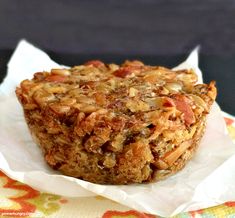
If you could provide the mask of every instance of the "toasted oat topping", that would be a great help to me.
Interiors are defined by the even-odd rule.
[[[72,113],[75,109],[85,113],[90,113],[105,109],[113,113],[125,115],[141,116],[147,112],[158,110],[167,111],[171,110],[174,115],[181,114],[184,118],[185,123],[189,125],[195,122],[193,110],[198,110],[207,112],[207,107],[202,96],[193,93],[193,88],[197,81],[197,77],[193,70],[189,70],[173,71],[169,69],[161,67],[146,66],[141,61],[127,61],[120,66],[112,64],[105,65],[102,61],[89,61],[83,65],[74,67],[70,69],[52,69],[51,72],[45,72],[35,73],[33,80],[26,80],[21,83],[21,88],[33,98],[31,100],[24,95],[24,101],[27,101],[28,109],[33,108],[36,103],[40,107],[49,106],[53,111],[59,115]]]

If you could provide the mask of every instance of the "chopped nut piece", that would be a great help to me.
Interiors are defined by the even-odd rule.
[[[61,98],[61,103],[64,105],[72,106],[73,105],[76,103],[76,99],[70,98],[63,98],[62,100]]]
[[[40,106],[42,107],[43,106],[47,104],[47,103],[52,101],[55,100],[55,96],[42,89],[35,91],[32,97],[35,102]]]
[[[169,166],[169,165],[162,160],[163,159],[159,159],[153,164],[159,169],[164,170],[170,167]]]
[[[149,106],[155,108],[153,109],[158,109],[162,108],[163,104],[163,98],[161,97],[156,97],[154,98],[146,98],[145,100],[146,104],[147,102]]]
[[[190,94],[190,98],[191,96],[192,98],[196,104],[197,106],[202,108],[206,111],[208,111],[208,107],[204,100],[200,97],[196,95]]]
[[[119,66],[115,64],[109,64],[109,67],[111,71],[115,71],[119,69]]]
[[[69,70],[65,69],[52,69],[51,72],[52,75],[58,75],[67,76],[71,75],[71,72]]]
[[[138,90],[134,88],[131,87],[129,90],[129,96],[132,97],[136,96],[138,94]]]
[[[167,83],[165,86],[169,91],[178,92],[182,90],[182,85],[178,83]]]
[[[158,73],[155,71],[150,72],[152,73],[148,73],[145,77],[144,75],[144,79],[147,83],[148,82],[153,84],[158,82],[156,81],[159,80]]]
[[[53,104],[53,102],[50,106],[50,107],[55,113],[60,114],[65,114],[69,112],[70,108],[70,107],[65,105],[61,105],[57,103]]]
[[[116,164],[115,156],[109,153],[107,153],[109,154],[105,156],[105,161],[104,159],[103,165],[108,168],[111,168],[115,166]]]
[[[27,103],[29,104],[25,104],[24,109],[27,110],[32,110],[37,108],[38,106],[37,105],[32,103]]]
[[[191,146],[192,142],[191,140],[187,141],[186,141],[179,145],[179,147],[172,151],[167,153],[163,159],[165,160],[165,163],[166,161],[169,165],[170,166],[184,153],[187,148]]]
[[[96,111],[100,108],[99,107],[92,105],[77,104],[76,104],[72,106],[76,108],[80,110],[79,111],[86,113],[91,113]]]
[[[130,61],[128,60],[124,62],[123,66],[128,66],[139,67],[143,67],[144,66],[143,62],[136,60]]]
[[[140,100],[129,100],[126,105],[127,108],[132,112],[144,111],[148,111],[150,108],[150,106],[146,103]]]
[[[105,105],[107,102],[106,95],[104,93],[98,92],[94,94],[95,99],[97,104],[100,105]]]

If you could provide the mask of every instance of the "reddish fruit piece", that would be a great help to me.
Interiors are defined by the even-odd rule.
[[[195,119],[194,114],[190,105],[189,104],[189,99],[186,97],[182,95],[178,95],[174,96],[174,101],[177,109],[180,111],[184,114],[184,119],[186,123],[187,124],[189,125],[195,122]]]
[[[124,66],[117,70],[113,72],[114,75],[118,77],[124,78],[128,75],[132,74],[133,73],[138,74],[143,68],[144,67],[137,65],[139,66],[135,65],[127,65],[129,66]]]
[[[119,69],[113,72],[113,74],[117,77],[125,78],[126,76],[131,74],[132,72],[128,67],[124,67],[124,68]]]
[[[92,60],[87,62],[84,64],[86,66],[91,65],[95,67],[105,66],[105,65],[102,61],[96,60]]]
[[[163,101],[163,104],[161,104],[165,107],[172,107],[176,106],[174,100],[170,99],[172,98],[165,97]]]

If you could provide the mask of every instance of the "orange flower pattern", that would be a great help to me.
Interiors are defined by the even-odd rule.
[[[26,185],[24,185],[18,182],[7,177],[0,170],[0,175],[2,186],[1,188],[4,188],[6,192],[10,193],[7,198],[1,195],[0,200],[1,198],[0,207],[0,214],[2,215],[19,214],[22,216],[27,216],[30,214],[34,213],[36,209],[36,206],[28,202],[27,200],[37,197],[39,194],[39,192]]]
[[[117,211],[109,211],[105,212],[105,214],[101,217],[104,218],[157,218],[157,216],[144,213],[139,212],[134,210],[130,210],[128,211],[123,212]]]
[[[45,194],[35,190],[29,186],[16,181],[8,177],[2,172],[0,170],[0,216],[26,217],[30,216],[34,217],[35,212],[41,216],[39,217],[44,217],[45,215],[49,215],[54,212],[60,208],[60,203],[64,204],[67,203],[67,200],[61,199],[61,197],[54,195]]]

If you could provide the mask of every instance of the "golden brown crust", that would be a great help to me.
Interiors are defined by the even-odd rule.
[[[102,184],[118,184],[139,183],[158,180],[175,173],[181,169],[193,155],[204,130],[206,117],[216,96],[215,83],[205,84],[196,84],[197,76],[192,70],[173,71],[163,67],[148,66],[139,61],[127,61],[121,65],[111,64],[105,64],[100,61],[90,61],[82,65],[68,69],[53,69],[49,72],[43,72],[35,73],[33,80],[24,80],[16,90],[17,96],[23,107],[26,120],[33,137],[42,149],[46,160],[51,167],[60,171],[67,175]]]

